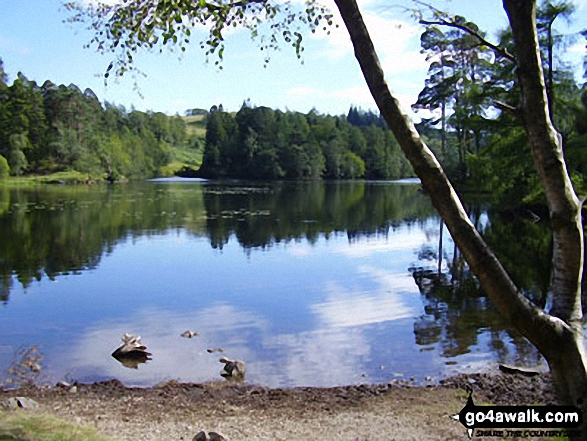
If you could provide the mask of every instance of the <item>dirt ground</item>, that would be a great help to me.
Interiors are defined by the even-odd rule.
[[[217,383],[211,384],[187,384],[171,382],[152,388],[128,388],[116,380],[91,384],[76,384],[74,388],[61,386],[0,392],[0,401],[12,396],[26,396],[39,403],[41,411],[52,413],[69,420],[94,426],[103,434],[122,440],[191,441],[195,434],[202,430],[219,432],[231,441],[248,440],[341,440],[345,441],[390,440],[467,440],[464,427],[449,417],[464,408],[467,399],[466,385],[472,385],[475,404],[546,404],[554,402],[549,377],[543,376],[530,378],[499,373],[491,374],[462,375],[445,380],[440,385],[412,387],[406,384],[366,385],[323,388],[270,389],[242,384]]]

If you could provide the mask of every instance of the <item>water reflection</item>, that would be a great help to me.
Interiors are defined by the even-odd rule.
[[[359,277],[369,280],[378,285],[375,289],[367,290],[362,286],[347,288],[334,281],[327,282],[325,289],[327,296],[327,302],[314,304],[310,308],[319,318],[326,328],[333,328],[359,326],[403,319],[415,316],[417,309],[405,304],[399,293],[403,289],[409,293],[414,287],[404,272],[397,274],[391,274],[385,270],[367,266],[359,266],[357,270]]]
[[[444,375],[453,367],[473,369],[488,361],[535,364],[540,360],[534,349],[502,323],[475,282],[431,206],[417,185],[376,184],[356,182],[248,183],[220,182],[166,183],[152,182],[117,186],[0,189],[0,276],[4,306],[0,311],[0,334],[3,338],[0,364],[7,365],[12,351],[24,343],[39,344],[45,352],[48,373],[57,379],[68,377],[84,381],[116,377],[128,384],[149,385],[163,380],[202,381],[220,379],[219,355],[247,362],[247,381],[272,386],[332,386],[337,384]],[[549,239],[540,226],[525,220],[503,219],[485,209],[472,214],[487,240],[495,242],[498,254],[514,267],[512,274],[536,302],[546,301],[548,289],[544,274],[549,273],[547,258],[535,265],[537,255],[547,255]],[[125,332],[141,336],[153,359],[130,370],[109,356]],[[188,328],[201,334],[189,340],[180,336]],[[223,348],[222,354],[207,351],[212,348]]]
[[[243,248],[267,247],[284,241],[305,239],[313,244],[321,235],[343,232],[350,238],[385,233],[395,225],[433,214],[434,210],[414,185],[369,185],[364,183],[326,184],[320,182],[241,185],[223,182],[186,185],[176,184],[130,184],[122,186],[64,186],[36,188],[4,189],[0,194],[4,212],[0,217],[0,230],[6,233],[0,245],[0,278],[2,282],[2,299],[7,302],[14,276],[24,287],[46,275],[53,280],[56,276],[96,268],[104,254],[109,254],[117,244],[136,237],[164,234],[174,229],[183,229],[197,236],[208,237],[213,248],[221,249],[234,234]]]
[[[438,348],[442,356],[449,359],[470,353],[484,343],[496,356],[497,362],[531,366],[544,364],[541,357],[532,345],[503,321],[468,268],[461,254],[455,246],[446,249],[441,239],[436,249],[428,245],[422,246],[418,259],[425,265],[409,268],[422,296],[424,312],[414,323],[414,333],[417,344],[430,348]],[[509,226],[505,227],[499,213],[494,213],[490,223],[486,212],[476,218],[485,220],[478,227],[503,262],[507,262],[514,249],[516,266],[512,273],[525,295],[542,308],[550,285],[544,280],[544,276],[524,278],[535,273],[536,267],[541,267],[546,274],[550,275],[550,265],[544,262],[548,249],[549,235],[544,225],[537,225],[533,220],[508,217]],[[504,231],[516,231],[516,235],[504,235]],[[437,235],[442,238],[443,230],[442,223]],[[504,246],[515,241],[512,247]],[[543,288],[537,290],[537,284]],[[537,258],[538,264],[533,264]]]

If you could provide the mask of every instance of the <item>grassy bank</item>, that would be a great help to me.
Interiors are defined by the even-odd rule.
[[[16,411],[4,411],[0,412],[0,441],[16,440],[21,441],[112,441],[114,440],[99,434],[97,430],[91,427],[73,423],[49,414],[40,413],[34,413],[27,411],[20,410]]]
[[[74,184],[85,183],[106,182],[105,175],[94,175],[71,170],[69,171],[64,171],[43,175],[12,176],[5,180],[0,181],[0,185],[13,186],[22,186],[44,184]]]

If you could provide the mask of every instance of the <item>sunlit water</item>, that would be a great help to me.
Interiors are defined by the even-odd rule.
[[[242,360],[247,364],[246,382],[268,386],[329,386],[416,378],[420,382],[439,379],[457,371],[485,371],[498,361],[538,363],[538,355],[522,340],[506,332],[483,296],[463,301],[459,308],[421,292],[412,274],[414,267],[438,268],[440,221],[416,185],[378,184],[289,184],[285,185],[189,182],[178,183],[153,182],[116,187],[52,188],[4,192],[4,206],[0,199],[0,225],[3,237],[4,304],[0,306],[0,367],[5,371],[18,347],[38,345],[44,355],[42,379],[53,382],[62,379],[89,381],[118,378],[126,384],[146,386],[166,380],[201,382],[220,379],[220,355]],[[126,368],[110,356],[125,332],[141,336],[153,359],[135,369]],[[455,251],[445,229],[441,267],[445,273]],[[198,331],[200,336],[189,339],[179,337],[186,330]]]

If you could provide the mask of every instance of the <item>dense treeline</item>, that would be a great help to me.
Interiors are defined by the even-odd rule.
[[[207,121],[206,142],[200,176],[254,179],[352,179],[356,178],[379,179],[392,179],[413,176],[413,172],[390,131],[385,128],[378,116],[351,108],[348,117],[318,115],[315,111],[305,114],[294,112],[283,112],[265,107],[251,107],[245,103],[236,114],[225,113],[221,106],[212,108]]]
[[[172,147],[181,146],[198,147],[197,139],[188,137],[185,120],[178,116],[170,117],[162,113],[133,111],[107,103],[102,105],[96,95],[89,88],[82,92],[77,86],[56,85],[49,81],[40,86],[20,73],[10,86],[0,61],[0,155],[6,159],[12,175],[35,173],[41,174],[67,170],[74,170],[90,176],[112,180],[123,178],[133,179],[156,176],[161,168],[172,161]],[[7,172],[0,162],[0,174]]]
[[[427,111],[426,117],[417,129],[427,137],[429,144],[437,154],[445,169],[454,179],[471,188],[492,192],[502,203],[515,206],[521,203],[541,203],[544,199],[540,189],[527,138],[521,124],[516,115],[519,95],[514,59],[515,54],[511,29],[500,32],[498,46],[503,50],[495,51],[477,37],[485,38],[485,34],[473,23],[462,17],[451,17],[439,15],[436,23],[429,24],[421,37],[422,51],[430,62],[426,83],[413,107],[415,111]],[[587,32],[580,35],[562,35],[557,33],[553,25],[558,20],[572,20],[575,9],[572,3],[543,1],[537,13],[538,28],[549,105],[556,128],[563,136],[567,164],[579,191],[583,191],[587,169],[587,85],[577,83],[574,75],[575,67],[564,60],[565,45],[587,36]],[[442,26],[443,22],[452,21],[460,26]]]

